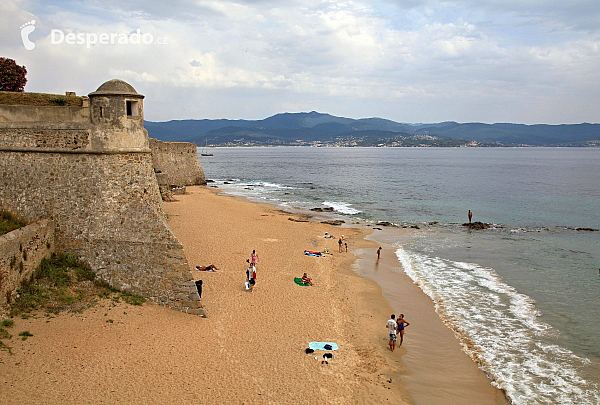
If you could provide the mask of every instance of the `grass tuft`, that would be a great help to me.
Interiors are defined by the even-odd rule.
[[[2,327],[9,327],[9,328],[14,326],[14,321],[12,320],[6,319],[1,322]]]
[[[0,209],[0,235],[2,235],[11,232],[11,231],[25,227],[28,223],[27,221],[18,215],[3,209]]]
[[[0,339],[11,339],[12,337],[12,336],[6,329],[2,328],[0,328]]]
[[[12,315],[20,315],[25,319],[28,313],[38,310],[44,310],[48,313],[56,314],[64,310],[68,310],[72,312],[80,312],[96,304],[98,297],[108,299],[112,298],[115,303],[122,297],[125,302],[131,305],[141,305],[146,299],[127,293],[123,293],[104,282],[95,279],[95,273],[87,263],[70,254],[62,255],[52,254],[50,258],[43,259],[30,280],[23,283],[18,290],[19,298],[11,305]]]

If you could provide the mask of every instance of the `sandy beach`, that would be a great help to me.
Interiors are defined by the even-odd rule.
[[[41,315],[25,320],[16,318],[9,343],[13,354],[0,350],[0,404],[129,403],[177,404],[200,403],[395,403],[439,404],[443,403],[506,404],[502,392],[492,387],[486,377],[460,349],[458,341],[435,314],[432,303],[410,281],[404,280],[396,298],[372,280],[376,243],[365,239],[371,230],[335,227],[315,222],[296,222],[299,217],[270,206],[217,195],[214,190],[190,186],[186,195],[177,196],[177,202],[165,203],[169,224],[185,248],[190,267],[213,264],[220,269],[215,272],[193,272],[196,279],[203,279],[202,301],[208,318],[195,317],[148,303],[138,307],[106,301],[80,314],[62,314],[54,318]],[[384,326],[391,313],[406,309],[410,316],[405,345],[392,354],[387,347],[387,331]],[[305,354],[310,341],[336,342],[339,347],[332,362],[321,364],[321,353]],[[246,262],[254,248],[258,252],[257,282],[253,292],[244,290]],[[323,239],[325,231],[336,236],[343,233],[350,249],[364,258],[359,261],[353,253],[338,253],[337,239]],[[307,272],[314,282],[313,288],[296,285],[293,279]],[[304,249],[319,251],[328,248],[334,254],[323,257],[304,256]],[[385,254],[377,269],[396,265]],[[33,336],[24,341],[15,336],[27,329]]]

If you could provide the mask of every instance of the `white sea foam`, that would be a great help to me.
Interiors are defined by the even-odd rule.
[[[336,211],[343,214],[354,215],[360,213],[361,211],[351,208],[351,204],[343,202],[334,202],[326,201],[321,204],[332,208]]]
[[[407,251],[401,245],[395,252],[406,274],[434,301],[437,312],[452,328],[461,341],[463,348],[485,371],[492,378],[492,384],[504,390],[514,404],[600,404],[600,394],[596,385],[582,378],[577,370],[590,361],[576,355],[565,348],[549,343],[549,339],[556,331],[538,319],[539,313],[530,297],[519,293],[512,287],[506,284],[493,270],[470,263],[457,262]]]

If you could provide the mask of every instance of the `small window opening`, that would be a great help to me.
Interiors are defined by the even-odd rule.
[[[99,117],[102,118],[103,118],[104,114],[104,107],[99,107]]]
[[[138,101],[133,101],[127,100],[126,102],[127,116],[134,117],[140,116],[139,115]]]

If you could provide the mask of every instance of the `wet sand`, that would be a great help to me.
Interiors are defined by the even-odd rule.
[[[400,230],[388,231],[376,231],[366,238],[375,242],[382,247],[381,260],[377,260],[376,248],[358,249],[356,254],[361,257],[353,266],[357,274],[376,281],[382,287],[382,292],[397,314],[402,312],[411,325],[405,328],[404,344],[401,349],[402,359],[410,372],[403,377],[404,386],[417,404],[509,404],[502,390],[493,387],[486,375],[467,354],[462,351],[458,340],[450,328],[443,323],[435,311],[433,303],[403,271],[395,253],[395,247],[385,242],[391,233],[396,233]]]
[[[351,253],[337,253],[337,240],[321,238],[326,231],[336,236],[343,232],[350,248],[371,258],[359,261],[358,273],[380,272],[383,266],[396,266],[387,247],[376,271],[371,259],[377,245],[364,239],[371,231],[363,229],[338,228],[316,222],[296,222],[300,217],[269,206],[217,195],[214,190],[189,186],[187,195],[177,196],[178,201],[164,204],[170,227],[184,246],[190,266],[214,264],[220,269],[215,272],[192,272],[197,279],[203,279],[203,302],[208,318],[191,316],[148,303],[138,307],[107,301],[80,314],[64,314],[51,318],[41,315],[26,320],[16,319],[9,341],[13,355],[0,350],[0,404],[127,403],[176,404],[219,403],[352,403],[367,404],[500,403],[501,392],[493,388],[473,363],[469,369],[455,339],[434,312],[432,303],[409,281],[394,282],[391,296],[389,281],[383,291],[375,281],[357,275],[352,269],[357,258]],[[392,354],[387,348],[388,337],[385,324],[391,312],[405,311],[411,326],[407,329],[405,346]],[[329,365],[321,364],[321,351],[308,355],[304,351],[310,341],[331,341],[340,345]],[[253,293],[244,290],[246,262],[254,248],[259,255],[257,283]],[[297,286],[292,280],[306,272],[313,279],[314,287]],[[322,251],[326,247],[334,254],[322,258],[303,255],[305,249]],[[15,336],[25,329],[34,335],[23,341]]]

